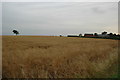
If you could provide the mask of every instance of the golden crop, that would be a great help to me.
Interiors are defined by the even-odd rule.
[[[48,36],[3,36],[2,41],[3,41],[2,48],[2,71],[3,78],[106,78],[110,77],[114,74],[117,74],[118,64],[118,40],[101,39],[85,38],[60,37]]]

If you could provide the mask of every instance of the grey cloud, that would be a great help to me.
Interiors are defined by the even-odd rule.
[[[105,12],[105,10],[101,10],[99,7],[96,7],[92,8],[94,12],[99,13],[100,13],[100,14]]]
[[[69,3],[65,2],[61,3],[54,2],[52,3],[46,2],[42,2],[40,3],[3,3],[3,12],[2,10],[3,16],[3,34],[12,34],[11,31],[13,28],[20,30],[21,34],[24,35],[28,34],[33,35],[33,34],[36,35],[57,35],[61,34],[66,35],[72,33],[76,34],[80,33],[91,32],[100,32],[105,29],[107,30],[107,28],[104,28],[110,26],[112,30],[114,28],[116,28],[111,32],[117,32],[115,29],[117,29],[117,7],[117,3],[85,3],[79,2]],[[103,13],[105,14],[102,14]],[[109,32],[109,29],[108,30]]]

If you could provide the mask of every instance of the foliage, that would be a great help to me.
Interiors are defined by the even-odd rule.
[[[17,35],[20,33],[16,30],[13,30],[13,33]]]

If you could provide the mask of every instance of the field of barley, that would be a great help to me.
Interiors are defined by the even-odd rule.
[[[85,38],[69,37],[65,37],[45,36],[3,36],[2,39],[2,77],[5,78],[111,78],[111,76],[116,75],[117,75],[118,69],[118,49],[119,45],[118,44],[118,40],[102,39]]]
[[[2,36],[0,36],[0,80],[2,77]]]

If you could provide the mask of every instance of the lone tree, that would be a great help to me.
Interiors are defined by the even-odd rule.
[[[16,30],[13,30],[13,33],[17,35],[20,33]]]
[[[62,37],[62,35],[59,36]]]

